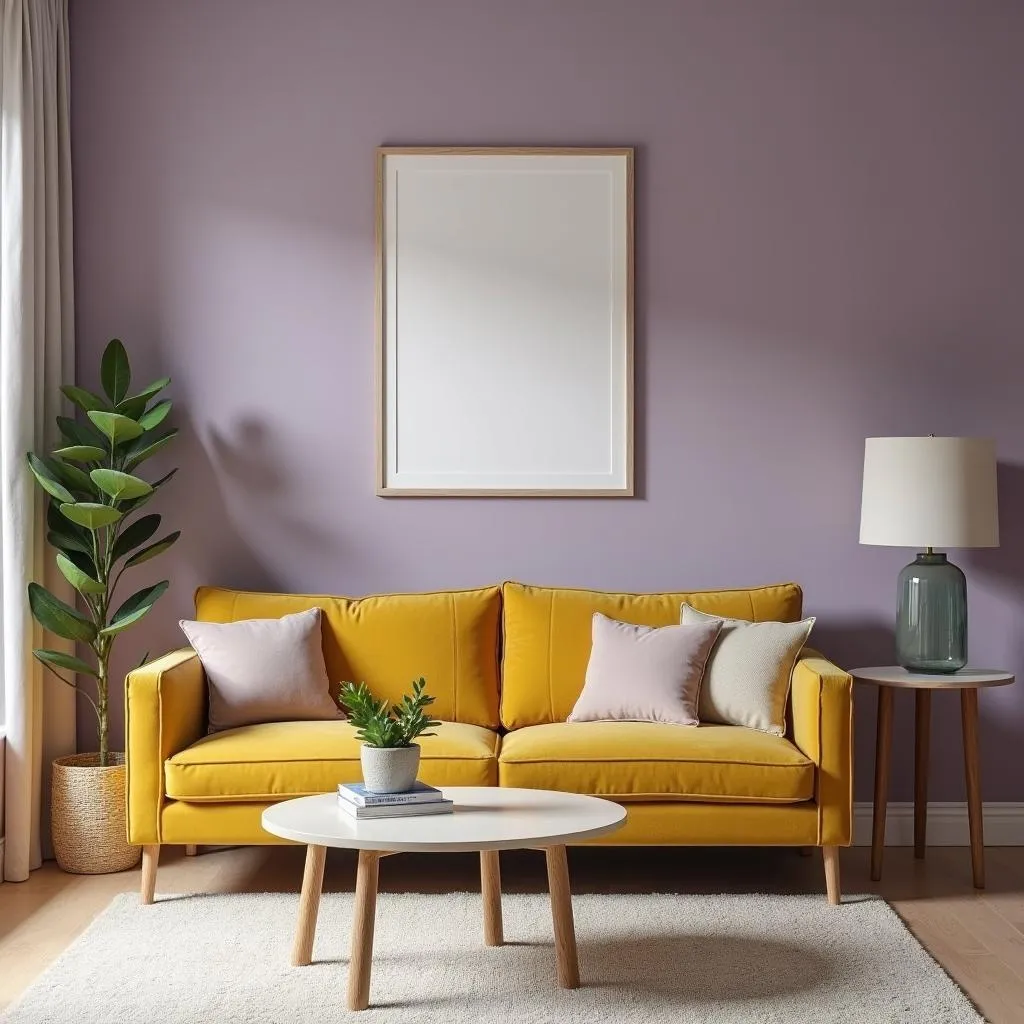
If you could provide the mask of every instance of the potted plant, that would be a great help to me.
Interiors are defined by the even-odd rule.
[[[426,716],[426,710],[435,700],[425,692],[426,680],[421,678],[412,684],[412,694],[407,694],[395,705],[374,697],[365,683],[343,683],[337,701],[345,709],[363,744],[360,752],[363,780],[368,792],[395,793],[411,789],[416,780],[420,757],[420,746],[414,742],[418,737],[434,735],[426,730],[441,723]]]
[[[100,366],[104,397],[68,384],[61,391],[85,415],[83,420],[57,416],[57,425],[65,444],[47,456],[27,455],[29,467],[47,496],[47,541],[55,550],[57,568],[80,595],[77,608],[64,602],[38,583],[28,584],[28,599],[33,616],[44,629],[78,645],[78,654],[38,648],[33,654],[52,673],[87,699],[96,713],[99,751],[56,759],[53,764],[51,815],[54,851],[63,870],[79,873],[102,873],[128,869],[138,863],[141,848],[127,844],[125,817],[126,771],[123,754],[109,751],[109,679],[112,650],[120,634],[143,618],[170,584],[165,580],[146,587],[115,604],[115,595],[123,573],[165,552],[180,537],[177,531],[154,540],[161,524],[161,515],[137,513],[175,473],[174,469],[152,484],[139,475],[139,467],[171,441],[178,430],[162,428],[173,404],[157,397],[170,382],[166,377],[130,395],[131,371],[125,347],[116,339],[107,344]],[[95,678],[95,698],[78,683],[85,675]]]

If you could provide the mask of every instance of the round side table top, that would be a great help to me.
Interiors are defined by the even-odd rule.
[[[564,845],[608,834],[625,824],[626,812],[622,806],[601,798],[562,792],[496,787],[443,787],[444,796],[454,801],[454,812],[445,814],[357,820],[339,807],[336,792],[283,801],[263,811],[262,828],[277,836],[309,845],[396,852],[462,852]]]
[[[911,672],[900,666],[877,666],[850,670],[850,674],[858,681],[899,688],[924,689],[966,689],[991,687],[1012,684],[1015,679],[1014,674],[1003,670],[981,669],[969,666],[955,673],[927,673]]]

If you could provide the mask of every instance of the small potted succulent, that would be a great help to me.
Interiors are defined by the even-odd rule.
[[[415,741],[418,737],[434,735],[426,730],[441,723],[428,717],[426,710],[435,700],[426,693],[426,680],[421,678],[412,684],[412,694],[405,694],[397,704],[391,705],[386,700],[375,698],[365,683],[343,683],[337,700],[346,712],[361,741],[361,763],[364,783],[368,791],[378,793],[396,793],[411,789],[416,780],[420,757],[420,747]]]

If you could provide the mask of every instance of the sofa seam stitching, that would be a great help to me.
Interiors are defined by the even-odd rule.
[[[454,595],[449,593],[449,605],[452,624],[453,690],[453,720],[458,721],[458,697],[459,693],[458,682],[459,665],[458,650],[458,629],[457,612]]]
[[[553,670],[552,666],[553,652],[553,646],[552,642],[554,605],[555,592],[553,589],[549,596],[549,619],[547,637],[547,665],[549,700],[549,715],[551,721],[555,721],[553,687]]]

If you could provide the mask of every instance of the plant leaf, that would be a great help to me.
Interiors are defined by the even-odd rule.
[[[136,439],[143,433],[143,429],[138,422],[118,413],[102,411],[93,411],[88,414],[90,420],[110,442],[112,446]]]
[[[153,543],[130,557],[125,564],[129,567],[135,566],[151,559],[161,554],[173,545],[180,536],[180,531],[175,531],[159,541]]]
[[[158,530],[161,522],[161,516],[157,514],[151,514],[134,521],[123,529],[114,544],[112,551],[112,561],[117,561],[141,545],[146,543]]]
[[[109,409],[108,404],[100,397],[87,390],[71,385],[63,385],[60,390],[72,403],[85,412]]]
[[[70,558],[62,552],[58,552],[56,556],[57,565],[64,577],[80,592],[84,594],[100,594],[105,593],[106,589],[105,585],[100,583],[85,572]]]
[[[163,422],[171,410],[173,403],[169,400],[165,400],[155,406],[139,419],[140,425],[146,430],[153,430]]]
[[[96,497],[96,490],[88,474],[77,466],[65,463],[54,457],[42,460],[56,477],[68,488],[90,497]]]
[[[92,537],[88,530],[73,524],[60,512],[60,503],[53,499],[47,505],[46,516],[48,529],[54,533],[74,541],[72,544],[54,546],[69,547],[82,551],[92,557]]]
[[[149,400],[171,383],[171,377],[164,377],[152,383],[136,395],[126,399],[117,405],[116,411],[125,415],[133,415],[129,410],[139,408],[141,414]],[[132,418],[138,418],[137,414]]]
[[[46,629],[64,638],[89,643],[97,636],[94,624],[75,609],[61,601],[40,585],[33,582],[28,584],[28,595],[31,612],[38,622]]]
[[[101,630],[100,634],[106,636],[114,635],[138,621],[149,611],[152,606],[169,587],[169,581],[165,580],[137,592],[127,599],[114,614],[108,626]]]
[[[52,530],[47,532],[46,537],[47,543],[56,548],[65,552],[73,551],[85,554],[91,554],[91,547],[69,534],[64,534]]]
[[[170,442],[178,434],[178,428],[173,428],[162,435],[152,442],[140,448],[132,449],[125,461],[125,469],[131,469],[152,456]]]
[[[99,678],[96,670],[82,659],[62,652],[42,649],[37,649],[32,652],[36,658],[43,663],[67,669],[77,673],[86,674]]]
[[[50,495],[62,502],[71,503],[75,501],[74,495],[65,487],[47,465],[40,459],[32,453],[28,453],[27,458],[29,467],[40,486]]]
[[[77,551],[63,551],[62,553],[83,573],[98,581],[100,577],[93,560],[91,553],[87,554]],[[88,536],[88,531],[81,531],[87,534]]]
[[[81,462],[92,462],[102,460],[107,454],[106,449],[91,445],[73,445],[56,450],[53,454],[63,459]]]
[[[111,402],[116,405],[122,401],[127,394],[130,383],[130,366],[127,353],[121,341],[113,338],[107,345],[101,359],[101,380],[103,388]]]
[[[69,417],[57,416],[56,421],[60,432],[64,438],[74,445],[99,446],[104,445],[105,437],[89,423],[82,423]]]
[[[89,502],[63,503],[59,509],[69,520],[90,530],[95,530],[113,524],[122,518],[123,513],[117,509],[103,504]]]
[[[152,486],[146,481],[138,477],[126,473],[104,468],[98,468],[92,470],[89,476],[97,488],[116,501],[128,500],[148,495],[152,490]]]
[[[147,401],[145,398],[134,397],[132,398],[127,398],[116,406],[114,411],[131,419],[138,420],[142,416],[146,409]]]
[[[89,565],[92,566],[92,536],[88,531],[70,522],[60,511],[60,504],[52,499],[48,504],[46,514],[48,530],[47,540],[51,545],[65,552],[81,553],[89,557]]]
[[[151,493],[140,498],[125,502],[121,507],[125,515],[128,515],[142,506],[152,498],[156,491],[171,479],[177,471],[177,468],[170,471],[163,477],[151,485],[153,489]]]

